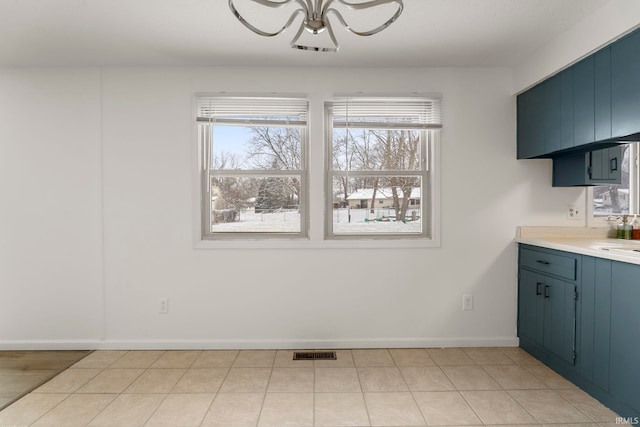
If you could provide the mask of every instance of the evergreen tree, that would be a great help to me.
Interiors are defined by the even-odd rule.
[[[258,190],[256,201],[255,212],[261,212],[268,213],[284,207],[291,204],[291,198],[289,186],[286,181],[286,179],[273,177],[269,177],[261,179]]]

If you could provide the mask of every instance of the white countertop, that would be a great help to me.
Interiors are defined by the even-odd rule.
[[[601,228],[567,227],[517,227],[515,241],[519,243],[585,255],[640,265],[640,252],[626,251],[617,252],[615,248],[636,248],[640,251],[640,240],[626,240],[607,237],[610,230]],[[601,248],[609,248],[612,250],[605,250]]]

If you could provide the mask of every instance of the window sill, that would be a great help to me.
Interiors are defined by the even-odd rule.
[[[194,249],[304,249],[403,249],[426,248],[440,248],[440,242],[434,239],[421,238],[409,239],[372,239],[368,238],[343,240],[326,240],[316,241],[305,238],[298,239],[223,240],[214,241],[212,240],[199,240],[194,243]]]

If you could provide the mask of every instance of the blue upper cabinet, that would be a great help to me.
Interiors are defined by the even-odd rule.
[[[518,114],[517,119],[517,136],[518,140],[517,155],[519,159],[533,158],[542,155],[545,151],[542,120],[544,113],[544,84],[539,84],[528,91],[518,96],[517,101]]]
[[[584,152],[609,147],[621,142],[638,140],[640,136],[640,29],[595,53],[519,95],[517,100],[518,158],[552,158],[572,152]]]
[[[640,31],[636,31],[615,43],[611,47],[611,91],[612,113],[612,137],[623,137],[640,132]]]
[[[562,112],[561,108],[562,102],[562,79],[560,75],[556,75],[546,81],[542,84],[544,93],[543,104],[540,108],[540,114],[542,129],[542,133],[539,137],[544,146],[544,152],[540,154],[556,151],[561,148],[562,144],[561,137],[561,129],[562,121],[561,116]]]
[[[612,138],[611,123],[612,116],[611,113],[611,47],[606,47],[598,52],[593,56],[594,60],[594,114],[595,118],[594,141],[600,141]]]
[[[517,101],[518,113],[517,117],[518,159],[541,157],[549,153],[573,147],[573,83],[572,70],[567,70],[551,78],[518,96]]]
[[[557,187],[584,186],[621,184],[621,174],[623,153],[622,146],[617,146],[584,152],[571,152],[555,156],[553,159],[553,177],[552,186]]]
[[[575,103],[574,99],[575,95],[574,84],[574,70],[570,68],[559,74],[560,78],[560,145],[554,150],[550,152],[572,148],[575,144],[574,139],[574,128],[573,124],[574,120],[574,107]]]
[[[594,57],[590,56],[576,64],[573,68],[573,121],[567,121],[573,125],[573,133],[575,145],[584,145],[595,141],[595,78]]]

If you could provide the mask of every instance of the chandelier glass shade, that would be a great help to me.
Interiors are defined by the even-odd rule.
[[[228,0],[229,6],[232,12],[241,23],[255,33],[267,37],[271,37],[279,35],[292,25],[302,15],[302,21],[290,44],[292,48],[313,51],[334,52],[338,51],[339,47],[329,16],[341,23],[350,32],[359,36],[369,36],[377,33],[388,27],[397,20],[403,10],[403,0],[372,0],[357,2],[342,0],[243,0],[257,6],[272,9],[276,9],[292,6],[296,7],[282,27],[273,31],[266,31],[251,23],[239,12],[236,6],[237,0]],[[340,9],[351,11],[372,10],[387,5],[391,5],[395,11],[387,20],[377,27],[367,30],[356,30],[348,23]],[[320,43],[320,39],[324,39],[324,43]]]

